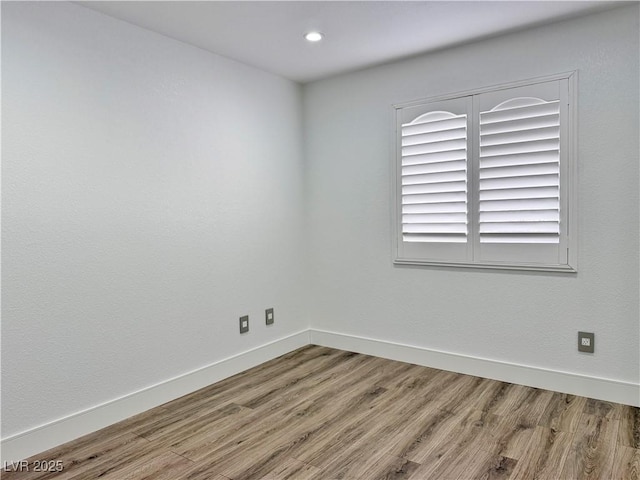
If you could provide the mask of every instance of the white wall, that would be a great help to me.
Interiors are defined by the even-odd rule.
[[[639,18],[637,5],[471,44],[309,84],[304,88],[308,206],[307,227],[310,255],[311,295],[307,310],[312,328],[516,364],[639,384],[639,142]],[[391,232],[390,173],[392,104],[573,70],[579,70],[579,271],[577,275],[393,266],[391,262]],[[595,355],[577,353],[577,330],[595,331]]]
[[[2,171],[3,177],[2,434],[4,438],[116,398],[307,328],[301,304],[301,255],[302,173],[301,90],[299,85],[72,4],[54,2],[2,3]],[[251,333],[239,336],[238,316],[251,314]],[[264,308],[275,306],[276,323],[268,329],[264,324]]]

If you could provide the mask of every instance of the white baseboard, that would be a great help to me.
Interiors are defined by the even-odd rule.
[[[631,383],[498,361],[339,333],[312,329],[302,331],[141,390],[1,440],[1,462],[18,461],[100,429],[160,405],[307,345],[312,344],[345,350],[492,379],[609,401],[640,407],[640,385]]]
[[[56,420],[1,440],[1,462],[19,461],[59,445],[118,422],[236,374],[309,344],[309,336],[308,329],[233,356],[141,390]]]
[[[310,329],[310,340],[312,344],[345,350],[461,373],[560,392],[640,407],[640,385],[632,383],[528,366],[440,351],[374,339],[333,332]]]

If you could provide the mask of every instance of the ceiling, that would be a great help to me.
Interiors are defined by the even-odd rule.
[[[210,51],[303,83],[337,74],[529,27],[617,7],[627,2],[595,1],[89,1],[77,3],[117,18]],[[311,29],[325,33],[324,41],[313,44],[304,40],[303,34]]]

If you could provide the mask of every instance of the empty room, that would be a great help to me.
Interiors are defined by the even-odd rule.
[[[640,3],[633,1],[199,1],[65,2],[1,1],[2,278],[1,359],[1,478],[6,479],[210,480],[531,479],[640,480]]]

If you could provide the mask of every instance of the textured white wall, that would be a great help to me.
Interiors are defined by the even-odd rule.
[[[306,328],[302,318],[300,217],[302,210],[301,92],[299,85],[72,4],[54,2],[2,3],[2,179],[3,183],[2,228],[2,437],[8,436],[132,392]],[[240,337],[237,318],[244,313],[252,316],[251,333]],[[264,308],[276,308],[276,323],[267,329],[264,324]]]
[[[307,225],[312,296],[307,307],[312,328],[320,329],[531,366],[637,383],[639,379],[639,132],[639,18],[637,5],[492,39],[309,84],[304,88],[308,206]],[[390,179],[392,104],[571,70],[579,70],[579,271],[576,275],[392,266],[391,260]],[[593,331],[596,335],[596,354],[590,355],[577,353],[577,330]]]

